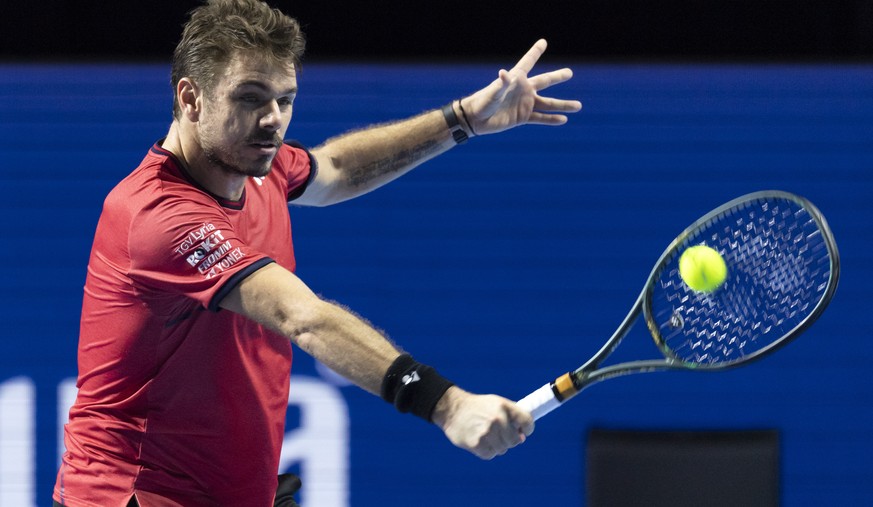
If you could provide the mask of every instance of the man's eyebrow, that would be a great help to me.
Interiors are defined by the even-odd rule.
[[[247,86],[253,86],[258,88],[266,92],[271,91],[271,88],[262,82],[257,80],[249,80],[238,83],[235,87],[236,89],[240,89]],[[278,94],[282,96],[287,95],[297,95],[298,87],[291,87],[282,92]]]

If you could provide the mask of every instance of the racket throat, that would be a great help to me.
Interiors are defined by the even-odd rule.
[[[555,379],[551,384],[551,388],[554,395],[557,400],[562,403],[571,398],[580,392],[582,386],[577,384],[574,376],[570,373],[567,373]]]

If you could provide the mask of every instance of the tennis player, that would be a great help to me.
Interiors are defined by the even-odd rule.
[[[539,40],[517,65],[474,94],[409,119],[344,134],[311,149],[283,139],[292,116],[304,39],[296,21],[256,0],[211,0],[193,11],[174,54],[171,78],[174,96],[173,119],[167,134],[149,149],[140,165],[107,195],[95,235],[85,283],[78,354],[78,394],[65,429],[65,451],[53,495],[56,504],[69,507],[174,506],[246,506],[293,505],[294,478],[283,477],[279,499],[277,471],[284,431],[293,343],[367,391],[438,426],[452,443],[488,460],[523,442],[534,428],[531,415],[503,397],[468,393],[404,352],[352,311],[320,298],[296,276],[288,205],[327,206],[371,191],[472,136],[494,133],[527,123],[561,125],[581,103],[538,96],[538,92],[571,78],[569,69],[528,76],[547,44]]]

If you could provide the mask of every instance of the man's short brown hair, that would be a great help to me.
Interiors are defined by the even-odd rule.
[[[212,88],[218,75],[236,52],[254,51],[275,62],[291,62],[298,71],[305,48],[305,37],[296,20],[258,0],[208,0],[205,4],[193,10],[174,52],[171,75],[174,98],[173,113],[177,119],[180,111],[176,98],[176,86],[183,77],[191,78],[206,91]]]

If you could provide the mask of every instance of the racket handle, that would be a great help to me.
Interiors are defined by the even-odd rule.
[[[557,399],[553,391],[552,383],[548,383],[517,402],[520,407],[530,412],[535,420],[539,419],[560,406],[562,402]]]

